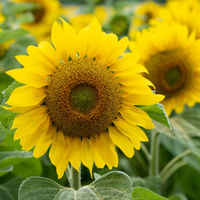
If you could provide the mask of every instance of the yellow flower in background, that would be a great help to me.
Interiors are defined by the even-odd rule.
[[[144,65],[147,69],[149,71],[149,75],[145,75],[155,86],[157,92],[165,95],[165,99],[161,103],[163,104],[166,111],[169,116],[174,108],[177,113],[182,112],[186,103],[189,107],[194,106],[195,102],[200,102],[200,58],[199,54],[200,50],[200,41],[195,39],[195,32],[189,33],[187,26],[182,25],[178,23],[171,23],[170,25],[163,23],[155,27],[150,28],[152,29],[142,31],[137,33],[136,41],[130,43],[130,49],[133,51],[139,51],[141,54],[140,63]]]
[[[2,12],[1,11],[2,7],[0,2],[0,25],[5,19],[5,17],[1,14]]]
[[[48,40],[49,42],[50,38],[50,34],[52,25],[54,21],[58,18],[61,13],[60,2],[57,0],[11,0],[18,3],[35,3],[37,4],[37,8],[36,9],[32,11],[32,13],[34,17],[34,21],[30,23],[26,23],[21,25],[22,27],[23,28],[29,31],[36,37],[37,41]]]
[[[135,33],[139,28],[140,30],[140,26],[146,25],[150,25],[151,20],[154,19],[160,18],[162,15],[163,9],[163,5],[161,4],[156,3],[153,1],[147,1],[147,2],[139,4],[137,6],[134,11],[134,14],[131,20],[131,22],[129,32],[129,37],[132,39],[136,38],[135,37]]]
[[[188,26],[190,33],[194,30],[196,31],[196,37],[199,38],[200,38],[200,28],[199,24],[200,18],[200,2],[197,0],[190,0],[192,1],[184,0],[173,0],[175,1],[170,1],[166,4],[166,8],[165,9],[162,13],[162,15],[161,17],[163,22],[169,23],[178,22],[184,25]],[[152,22],[155,23],[156,23],[156,21]]]
[[[51,145],[49,156],[52,163],[56,166],[58,178],[62,177],[68,165],[68,161],[78,172],[81,162],[89,169],[92,175],[93,161],[98,168],[103,168],[106,164],[110,170],[118,165],[118,156],[115,150],[115,145],[119,147],[127,157],[131,158],[134,154],[134,149],[140,149],[140,141],[148,141],[147,137],[140,127],[148,129],[154,128],[154,124],[146,113],[137,107],[137,105],[152,105],[163,100],[164,96],[154,94],[148,86],[153,84],[139,74],[147,70],[141,65],[137,64],[138,55],[129,53],[122,56],[128,45],[129,40],[125,37],[119,41],[116,35],[112,34],[105,34],[102,30],[100,24],[95,17],[91,24],[83,29],[77,34],[70,24],[62,20],[62,25],[54,22],[52,30],[52,41],[56,50],[47,42],[43,42],[39,43],[38,47],[30,46],[27,48],[28,56],[22,55],[16,57],[19,62],[24,66],[24,68],[11,70],[6,73],[25,85],[14,90],[6,103],[12,107],[4,107],[4,108],[20,114],[14,119],[12,129],[18,128],[14,135],[14,140],[20,139],[20,143],[25,151],[28,151],[34,147],[33,155],[37,158],[43,155]]]
[[[94,11],[93,13],[77,13],[77,9],[76,12],[73,17],[73,14],[71,17],[66,15],[66,17],[68,17],[70,23],[77,33],[79,31],[86,26],[91,23],[91,22],[94,17],[95,16],[101,24],[104,24],[106,20],[107,16],[106,7],[104,6],[95,6]],[[66,14],[68,14],[67,12]]]
[[[160,4],[158,4],[153,1],[147,1],[147,2],[140,4],[139,3],[134,12],[135,16],[134,23],[135,25],[148,24],[151,19],[158,18],[160,17],[160,13],[163,9],[163,6]]]

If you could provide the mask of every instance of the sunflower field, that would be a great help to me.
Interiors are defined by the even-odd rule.
[[[0,0],[0,168],[0,200],[189,200],[200,200],[200,195],[200,9],[200,0],[58,0]]]

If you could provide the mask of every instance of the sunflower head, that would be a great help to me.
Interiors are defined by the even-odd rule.
[[[127,16],[121,14],[117,14],[111,19],[110,24],[110,25],[112,32],[113,32],[118,35],[120,36],[121,35],[125,34],[127,32],[129,24],[129,21]]]
[[[118,165],[118,157],[115,149],[115,145],[119,147],[128,157],[134,156],[134,148],[140,149],[140,141],[148,141],[147,137],[139,126],[149,129],[154,128],[152,121],[146,113],[138,108],[137,105],[151,105],[160,101],[165,97],[153,93],[149,86],[153,84],[139,74],[147,70],[141,65],[137,64],[138,56],[131,53],[122,55],[128,45],[128,40],[126,36],[119,41],[116,35],[112,34],[107,34],[102,31],[100,24],[95,17],[91,24],[81,30],[77,33],[68,23],[63,20],[61,25],[55,21],[52,30],[52,42],[55,49],[47,42],[41,42],[38,47],[30,46],[27,48],[28,56],[21,55],[16,58],[25,68],[12,70],[6,72],[18,81],[24,83],[25,85],[14,90],[6,103],[12,107],[3,107],[19,114],[14,120],[12,128],[17,128],[14,137],[15,141],[19,139],[24,150],[28,151],[34,147],[33,153],[35,157],[41,157],[50,146],[49,156],[51,161],[56,167],[59,179],[61,178],[69,163],[78,171],[80,166],[81,162],[92,172],[93,162],[99,168],[103,168],[106,164],[110,170]]]
[[[178,113],[182,112],[186,103],[189,106],[193,106],[195,102],[200,102],[200,91],[197,86],[199,81],[199,68],[198,63],[200,62],[199,58],[198,53],[200,46],[199,41],[195,39],[195,34],[194,32],[190,34],[188,28],[178,23],[166,24],[168,23],[162,23],[157,26],[138,34],[136,38],[136,42],[130,43],[130,49],[138,49],[141,53],[141,57],[140,62],[149,70],[149,75],[145,75],[145,77],[148,77],[154,84],[158,93],[162,93],[167,97],[162,102],[169,116],[173,109]]]
[[[35,4],[35,7],[31,12],[34,18],[33,22],[21,24],[22,28],[29,31],[35,36],[38,41],[46,40],[49,41],[50,39],[50,37],[51,27],[54,21],[58,18],[61,13],[60,2],[57,0],[11,0],[17,3],[31,3]]]
[[[199,38],[200,38],[200,30],[199,23],[198,23],[200,19],[200,2],[197,0],[193,0],[189,1],[185,0],[173,0],[169,1],[168,1],[165,8],[161,14],[160,17],[162,20],[163,21],[169,24],[175,22],[181,23],[182,25],[186,25],[191,33],[194,31],[196,31],[196,37]],[[153,23],[156,23],[156,21],[153,21]]]

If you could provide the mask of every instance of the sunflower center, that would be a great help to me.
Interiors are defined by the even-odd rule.
[[[173,66],[169,69],[168,70],[164,75],[164,78],[167,84],[172,87],[179,83],[181,79],[182,75],[181,67],[177,65],[176,65],[174,66]]]
[[[99,65],[96,61],[87,59],[78,59],[74,61],[73,60],[62,66],[57,69],[50,79],[50,83],[47,88],[47,95],[45,102],[48,108],[48,111],[54,125],[66,135],[74,137],[93,136],[101,133],[101,132],[106,130],[118,113],[119,108],[120,106],[121,92],[119,84],[116,79],[110,71]]]
[[[71,96],[71,107],[80,112],[85,113],[89,112],[90,110],[94,108],[97,103],[97,93],[96,88],[91,85],[87,85],[81,84],[83,85],[78,85],[72,89]]]
[[[34,18],[35,18],[33,23],[37,24],[38,23],[42,20],[45,15],[45,9],[41,4],[37,6],[39,7],[32,11],[32,12],[34,16]]]
[[[154,84],[158,93],[162,93],[167,97],[165,98],[171,97],[178,94],[183,90],[189,85],[191,79],[192,73],[190,69],[191,68],[188,62],[186,57],[181,50],[171,50],[173,51],[169,51],[161,52],[151,57],[145,65],[149,72],[149,75],[146,75],[147,78],[151,80]]]

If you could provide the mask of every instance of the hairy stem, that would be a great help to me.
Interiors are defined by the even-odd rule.
[[[163,169],[160,174],[161,180],[165,175],[172,167],[177,161],[186,156],[190,154],[192,152],[189,150],[187,150],[183,152],[172,159]]]

